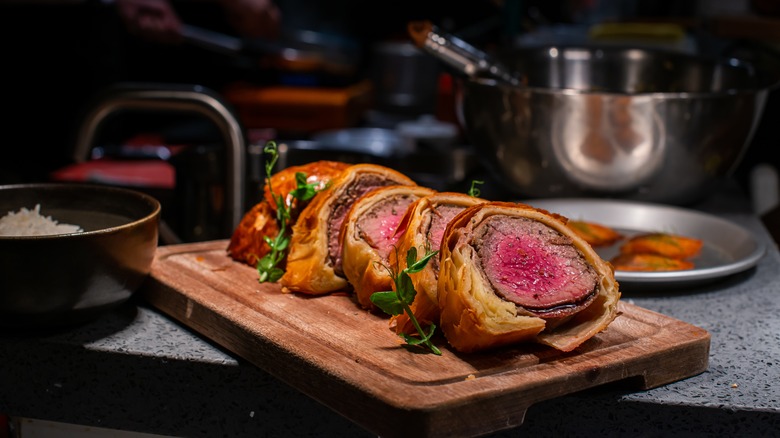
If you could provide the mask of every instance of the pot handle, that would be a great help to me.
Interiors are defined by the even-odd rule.
[[[503,82],[513,86],[522,86],[524,81],[520,79],[519,75],[513,72],[492,58],[487,54],[453,35],[445,33],[440,30],[429,21],[415,21],[408,23],[407,29],[415,45],[444,62],[460,73],[472,78],[487,76]]]

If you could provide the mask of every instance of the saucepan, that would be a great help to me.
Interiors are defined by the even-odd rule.
[[[731,175],[742,158],[759,122],[769,91],[777,87],[777,70],[763,71],[753,62],[735,57],[712,57],[648,48],[607,46],[597,47],[548,46],[523,48],[506,48],[487,55],[431,26],[410,27],[410,33],[418,45],[462,72],[464,77],[458,99],[458,111],[466,134],[477,155],[503,186],[520,197],[610,197],[685,205],[702,198],[715,181]]]
[[[348,37],[307,30],[284,29],[278,40],[270,41],[259,38],[240,38],[193,25],[183,25],[182,35],[186,43],[214,52],[254,61],[243,64],[262,66],[266,70],[278,72],[280,81],[289,85],[330,85],[339,86],[353,82],[357,73],[360,50],[359,45]]]

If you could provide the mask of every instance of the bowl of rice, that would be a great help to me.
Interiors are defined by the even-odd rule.
[[[0,323],[0,327],[23,328],[52,328],[84,323],[128,300],[148,276],[158,243],[160,204],[155,198],[135,190],[99,185],[63,183],[0,185]]]

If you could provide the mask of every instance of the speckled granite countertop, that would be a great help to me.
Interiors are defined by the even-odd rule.
[[[0,413],[92,426],[188,437],[243,436],[372,436],[368,432],[263,371],[222,350],[141,302],[134,301],[84,326],[55,333],[18,334],[0,333]],[[625,300],[705,328],[712,334],[709,369],[703,374],[647,391],[637,391],[629,385],[602,387],[532,405],[521,427],[493,435],[502,438],[521,434],[585,436],[780,436],[780,255],[764,225],[741,204],[725,199],[708,201],[696,207],[747,227],[768,244],[768,251],[755,268],[722,281],[694,288],[667,292],[623,292]]]

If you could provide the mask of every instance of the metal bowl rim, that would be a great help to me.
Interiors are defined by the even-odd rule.
[[[657,96],[667,98],[674,96],[695,98],[719,96],[732,96],[736,94],[753,94],[780,87],[780,81],[763,84],[750,84],[749,86],[735,87],[720,91],[677,92],[673,91],[631,92],[624,92],[589,90],[582,90],[571,88],[554,88],[535,86],[525,86],[515,87],[492,78],[484,77],[469,77],[467,81],[493,87],[499,87],[503,89],[514,89],[527,90],[539,93],[578,95],[633,96]],[[715,57],[660,48],[640,47],[624,45],[543,44],[535,45],[514,47],[501,50],[500,54],[531,54],[556,50],[560,52],[582,52],[607,54],[613,56],[626,52],[639,52],[652,56],[674,57],[699,64],[708,64],[715,65],[719,64],[719,60]],[[725,55],[722,59],[730,59]]]
[[[762,87],[748,88],[734,88],[722,91],[694,92],[661,92],[657,91],[649,92],[624,92],[589,90],[583,90],[572,88],[555,88],[532,86],[513,86],[491,78],[467,78],[467,82],[478,87],[493,88],[515,92],[526,92],[540,94],[577,96],[634,97],[649,97],[668,100],[677,99],[685,100],[689,99],[722,98],[733,98],[734,96],[745,95],[750,96],[767,92],[772,87],[760,88]]]

